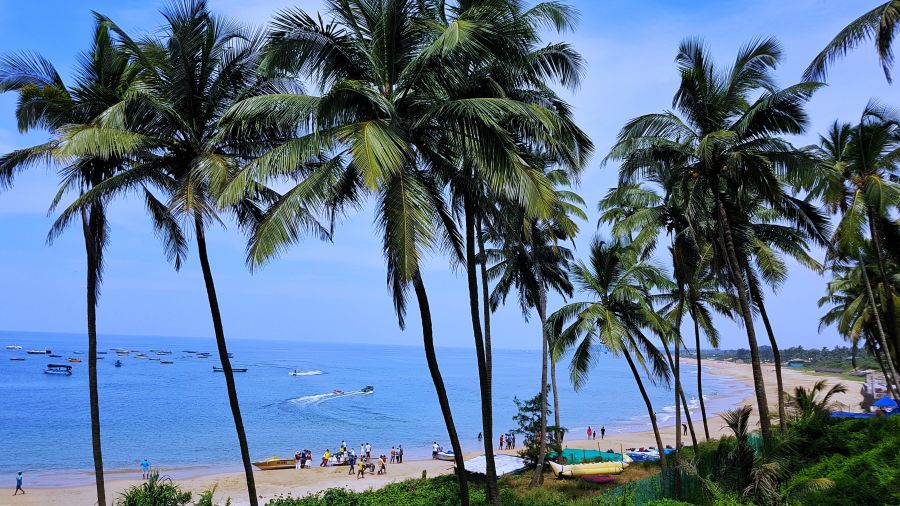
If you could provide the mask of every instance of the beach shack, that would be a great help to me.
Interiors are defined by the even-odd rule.
[[[788,367],[795,368],[802,368],[806,367],[806,360],[800,359],[792,359],[788,361],[787,362]]]

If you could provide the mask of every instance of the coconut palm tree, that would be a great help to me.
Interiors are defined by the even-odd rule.
[[[578,227],[570,217],[575,216],[586,218],[582,209],[583,201],[572,192],[560,191],[559,202],[549,220],[530,220],[524,208],[500,204],[499,209],[501,217],[493,221],[495,236],[490,239],[498,246],[485,252],[485,262],[489,264],[488,279],[496,282],[490,300],[492,311],[505,301],[511,291],[516,291],[523,317],[527,320],[532,310],[537,312],[541,325],[542,347],[542,359],[540,400],[542,409],[540,421],[541,444],[531,486],[539,484],[543,477],[544,459],[546,454],[548,362],[550,337],[546,328],[548,293],[552,291],[567,296],[572,296],[572,287],[567,274],[568,265],[572,258],[571,251],[558,242],[573,239]],[[567,184],[568,180],[563,171],[555,171],[550,174],[552,180]],[[557,445],[562,434],[558,431],[554,435]],[[558,400],[554,389],[554,401]]]
[[[826,392],[827,381],[823,379],[816,382],[812,387],[808,388],[802,385],[795,387],[794,394],[789,397],[789,403],[791,407],[793,416],[797,419],[804,419],[816,416],[827,416],[829,410],[833,409],[834,405],[831,401],[832,397],[839,394],[848,392],[846,386],[841,383],[834,384]],[[820,397],[818,394],[825,393]]]
[[[670,369],[664,355],[655,347],[647,333],[667,337],[671,330],[670,325],[655,312],[650,302],[650,287],[667,283],[665,275],[655,266],[639,259],[640,253],[618,241],[608,242],[595,238],[591,245],[588,263],[578,262],[572,269],[570,275],[577,289],[587,296],[587,300],[567,304],[549,317],[547,325],[554,335],[552,355],[555,361],[571,349],[570,379],[577,390],[583,384],[593,362],[594,354],[598,346],[626,359],[646,406],[658,447],[663,447],[654,409],[644,386],[639,367],[655,381],[669,382]],[[662,469],[667,469],[666,459],[661,459]]]
[[[36,128],[46,129],[53,137],[46,143],[14,151],[0,158],[0,187],[11,185],[16,172],[37,163],[54,163],[57,159],[54,155],[68,124],[91,122],[109,107],[120,101],[131,83],[134,73],[126,54],[114,45],[107,28],[98,23],[94,29],[91,49],[80,56],[76,69],[75,85],[67,86],[51,63],[39,55],[25,54],[4,57],[0,63],[0,91],[14,91],[19,93],[20,100],[16,112],[20,130],[26,132]],[[108,231],[105,201],[96,201],[80,209],[79,213],[86,254],[86,281],[89,395],[93,459],[98,504],[107,505],[105,490],[100,430],[99,399],[97,367],[97,310]],[[62,181],[51,208],[55,208],[69,192],[83,193],[124,168],[126,162],[122,158],[85,156],[66,160],[59,173]],[[52,242],[72,221],[62,217],[54,223],[48,238]]]
[[[185,0],[170,4],[161,11],[166,21],[161,35],[133,39],[111,20],[101,16],[100,21],[114,33],[136,67],[137,77],[122,101],[103,112],[97,120],[70,127],[62,149],[63,154],[78,156],[126,156],[131,162],[126,170],[104,180],[63,212],[63,216],[75,212],[81,205],[137,190],[149,195],[155,191],[164,193],[167,202],[161,206],[157,200],[147,208],[156,220],[178,230],[177,234],[163,233],[162,239],[171,258],[181,258],[187,246],[181,227],[189,229],[195,238],[219,355],[223,370],[251,504],[255,506],[258,502],[248,446],[239,404],[206,242],[207,226],[222,222],[215,198],[218,189],[234,172],[242,159],[254,149],[254,138],[248,137],[241,143],[221,139],[219,124],[222,114],[236,101],[267,89],[257,73],[262,39],[239,25],[213,15],[203,0]],[[262,214],[261,206],[273,198],[272,193],[261,187],[254,187],[251,198],[242,198],[226,209],[243,226],[252,227]]]
[[[900,205],[900,183],[896,181],[898,158],[900,151],[900,113],[871,101],[863,111],[858,124],[852,126],[835,122],[826,135],[820,137],[820,146],[811,150],[818,161],[819,176],[812,187],[811,194],[822,199],[830,211],[840,214],[829,253],[829,259],[847,257],[861,260],[863,246],[868,238],[881,279],[889,279],[886,265],[888,253],[884,243],[900,234],[900,226],[889,217]],[[888,282],[882,284],[885,315],[883,324],[885,347],[890,353],[894,364],[900,363],[900,324],[894,299],[896,295]],[[873,310],[878,310],[873,299]]]
[[[747,335],[762,433],[767,444],[771,443],[768,405],[744,267],[737,250],[736,238],[746,232],[736,226],[735,218],[745,214],[736,197],[747,191],[771,208],[785,208],[786,185],[780,174],[790,181],[798,177],[797,169],[803,165],[804,155],[779,136],[803,133],[809,120],[802,106],[819,87],[820,83],[803,83],[780,89],[774,83],[773,72],[781,59],[781,46],[773,39],[756,40],[742,47],[730,68],[719,68],[713,62],[705,45],[698,38],[683,41],[676,58],[682,82],[673,100],[674,112],[644,115],[631,120],[622,129],[607,160],[625,160],[620,169],[620,180],[631,183],[660,162],[675,162],[687,201],[685,218],[698,236],[714,246],[713,257],[717,273],[737,293],[739,313]]]
[[[865,41],[874,40],[876,51],[887,81],[892,82],[891,71],[894,59],[892,48],[893,42],[900,19],[900,0],[889,0],[865,13],[841,30],[812,61],[804,73],[804,79],[811,80],[824,80],[827,75],[828,67],[839,58],[844,56]]]
[[[239,102],[228,113],[226,138],[238,138],[248,132],[292,132],[286,140],[269,144],[234,177],[219,196],[221,205],[231,204],[261,182],[290,177],[297,183],[275,204],[253,236],[249,254],[250,263],[263,262],[297,239],[297,210],[329,213],[348,190],[359,197],[376,196],[376,222],[381,230],[395,306],[402,325],[408,285],[412,284],[420,304],[427,301],[419,263],[424,250],[449,243],[454,261],[473,259],[473,241],[460,242],[454,221],[443,200],[443,190],[463,167],[485,174],[493,194],[541,211],[554,196],[552,184],[539,169],[526,162],[522,139],[530,139],[532,148],[553,153],[559,136],[552,111],[510,96],[486,97],[461,93],[469,86],[473,70],[504,58],[512,58],[521,45],[509,2],[481,2],[453,7],[409,0],[392,2],[332,1],[327,6],[334,21],[320,21],[298,8],[281,11],[272,22],[263,69],[278,77],[293,76],[313,83],[319,95],[304,94],[297,90],[267,94]],[[436,361],[429,361],[437,395],[456,457],[462,501],[468,501],[462,454]],[[482,398],[487,397],[483,341],[476,338]],[[493,502],[499,498],[488,459],[488,495]],[[430,321],[423,318],[426,353],[432,354]],[[492,442],[486,441],[487,457]]]

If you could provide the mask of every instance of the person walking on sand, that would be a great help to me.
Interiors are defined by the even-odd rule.
[[[23,474],[21,471],[17,473],[16,480],[16,486],[13,496],[17,495],[20,491],[24,496],[25,492],[23,488]]]
[[[586,429],[587,439],[591,439],[593,432],[592,427],[590,426]]]
[[[601,435],[601,439],[604,439],[606,430],[605,431],[605,426],[602,426],[600,430]],[[596,437],[596,435],[594,435],[594,440]]]
[[[327,466],[328,462],[331,457],[331,452],[327,448],[323,454],[322,459],[322,460],[319,467],[323,467]]]
[[[362,459],[362,456],[360,456],[360,459],[357,464],[358,471],[357,472],[357,479],[366,477],[365,476],[365,465]]]
[[[149,461],[145,458],[141,461],[140,465],[142,472],[142,479],[149,479],[150,473],[150,466]]]
[[[687,435],[687,425],[683,423],[682,424],[682,435],[685,436]]]
[[[354,472],[356,467],[357,457],[353,451],[352,450],[350,451],[348,464],[349,462],[349,468],[348,475],[352,475]]]
[[[500,434],[499,439],[499,449],[502,450],[503,448],[504,441],[504,437],[503,434]]]
[[[398,463],[402,464],[403,460],[403,456],[404,452],[402,446],[403,445],[398,445],[398,452],[397,457],[398,455],[398,459],[397,463]]]

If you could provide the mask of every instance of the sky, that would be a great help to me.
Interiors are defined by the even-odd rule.
[[[782,86],[796,83],[811,59],[845,25],[880,2],[868,0],[761,0],[752,2],[607,0],[571,2],[582,14],[577,31],[546,38],[571,42],[585,57],[586,71],[579,91],[565,96],[574,106],[577,121],[593,140],[597,149],[577,189],[587,203],[590,221],[582,225],[575,257],[583,257],[594,234],[609,234],[605,227],[597,228],[597,201],[615,183],[617,166],[600,166],[620,127],[633,116],[668,109],[679,81],[673,61],[680,40],[693,35],[703,38],[721,66],[729,63],[742,45],[756,38],[774,36],[783,43],[785,58],[777,73]],[[405,332],[398,327],[385,281],[385,267],[370,208],[341,222],[332,244],[308,238],[267,266],[250,274],[244,263],[245,239],[234,226],[211,230],[207,241],[228,338],[418,345],[422,339],[413,305]],[[48,247],[45,236],[54,218],[46,213],[58,183],[54,167],[44,167],[20,174],[11,190],[0,193],[0,329],[26,332],[82,332],[85,327],[85,280],[84,249],[80,234],[73,228]],[[178,336],[212,336],[212,325],[195,248],[179,273],[168,264],[139,201],[115,201],[110,207],[111,237],[98,316],[99,333]],[[92,24],[91,9],[106,14],[132,35],[159,29],[161,1],[97,0],[47,0],[39,3],[0,0],[0,53],[34,50],[51,60],[67,80],[78,53],[88,47]],[[791,140],[798,146],[809,144],[834,120],[855,121],[870,97],[897,106],[896,90],[886,83],[871,45],[864,46],[834,65],[827,85],[809,102],[810,132]],[[768,293],[767,306],[780,346],[822,347],[842,343],[834,329],[818,330],[818,299],[824,294],[826,279],[790,262],[790,278],[776,293]],[[439,253],[430,254],[423,277],[431,300],[437,346],[471,347],[473,342],[464,272],[452,269]],[[492,317],[495,347],[539,349],[540,332],[535,315],[526,323],[513,299]],[[209,0],[215,13],[263,26],[279,8],[297,6],[315,14],[323,2],[298,0]],[[14,115],[16,96],[0,94],[0,153],[45,141],[46,132],[18,133]],[[724,319],[717,323],[725,348],[746,347],[745,330]],[[551,311],[562,302],[557,298],[550,301]]]

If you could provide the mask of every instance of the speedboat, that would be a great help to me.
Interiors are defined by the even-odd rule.
[[[360,390],[364,393],[369,393],[374,392],[374,387],[372,386],[366,386]]]
[[[72,373],[72,366],[56,364],[48,364],[47,369],[43,372],[47,374],[59,375],[63,375],[70,376]]]
[[[22,349],[22,346],[18,345],[8,345],[7,344],[6,349],[11,350],[18,350]]]
[[[340,390],[336,389],[331,392],[336,395],[341,395],[345,393],[343,390]]]
[[[455,460],[455,455],[453,450],[444,450],[446,451],[441,451],[437,453],[435,458],[439,460],[450,461]]]
[[[296,461],[293,459],[285,459],[278,456],[274,456],[257,462],[253,462],[252,464],[261,470],[288,469],[296,468]]]
[[[295,369],[288,374],[291,376],[307,376],[318,375],[322,374],[322,371],[318,370],[303,371],[299,371]]]

